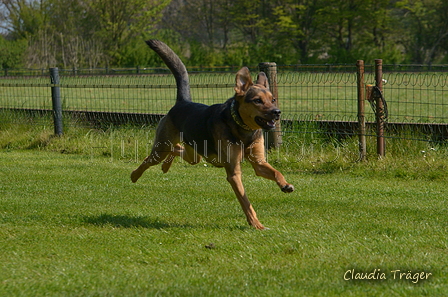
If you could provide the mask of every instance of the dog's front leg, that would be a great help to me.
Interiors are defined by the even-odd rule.
[[[237,164],[231,164],[229,163],[225,166],[227,174],[227,180],[231,185],[245,214],[249,224],[257,229],[263,229],[265,228],[260,222],[257,217],[256,213],[253,208],[245,192],[242,182],[242,174],[241,169],[239,161]]]
[[[269,163],[265,162],[255,162],[251,163],[254,169],[257,176],[261,176],[267,179],[269,179],[275,181],[282,191],[286,193],[289,193],[294,191],[294,186],[291,184],[287,183],[283,175],[279,171],[272,167]]]
[[[265,159],[264,154],[264,147],[263,142],[257,142],[250,146],[246,152],[246,159],[248,159],[254,169],[257,176],[261,176],[267,179],[275,181],[282,191],[286,193],[294,192],[294,186],[286,182],[284,177],[281,172],[272,167]]]

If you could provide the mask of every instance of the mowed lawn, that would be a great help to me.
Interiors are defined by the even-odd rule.
[[[101,158],[38,151],[2,150],[0,154],[0,296],[446,296],[448,289],[448,220],[448,185],[444,179],[405,178],[343,172],[315,174],[284,164],[278,165],[289,182],[295,184],[296,190],[293,194],[283,194],[274,183],[255,176],[248,164],[243,164],[246,191],[261,221],[270,230],[258,231],[247,226],[243,213],[225,177],[224,170],[200,164],[195,167],[176,162],[169,173],[163,174],[159,167],[149,169],[135,185],[130,182],[129,174],[138,164]],[[363,275],[374,279],[355,280]]]

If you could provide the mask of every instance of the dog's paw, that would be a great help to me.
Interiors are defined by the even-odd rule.
[[[286,185],[281,188],[282,192],[289,193],[293,192],[294,190],[294,186],[290,184],[288,184]]]
[[[259,219],[256,219],[252,221],[248,220],[249,225],[255,228],[255,229],[262,230],[267,229],[257,220]]]
[[[256,229],[259,230],[264,230],[269,229],[265,227],[260,223],[257,224],[252,226]]]
[[[141,177],[142,173],[140,171],[136,170],[134,170],[131,174],[131,181],[134,183],[136,183],[139,178]]]

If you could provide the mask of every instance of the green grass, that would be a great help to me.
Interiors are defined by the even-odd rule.
[[[293,194],[282,194],[274,183],[255,176],[247,162],[243,164],[243,178],[247,193],[261,221],[270,230],[258,231],[247,226],[243,213],[225,177],[224,170],[201,164],[192,166],[176,161],[169,173],[163,174],[159,167],[149,169],[135,185],[130,182],[129,175],[147,153],[153,137],[153,128],[136,129],[131,127],[101,131],[69,126],[63,137],[52,137],[52,127],[2,122],[0,128],[0,242],[1,249],[0,296],[343,296],[443,296],[448,289],[447,203],[448,151],[446,146],[431,147],[428,143],[389,139],[386,158],[378,161],[370,150],[368,162],[356,163],[356,139],[332,141],[312,133],[288,134],[283,140],[290,145],[268,155],[269,160],[297,188]],[[370,273],[377,269],[386,274],[387,280],[344,280],[344,274],[352,268],[357,272]],[[410,280],[393,279],[393,270],[433,273],[428,279],[415,284]]]
[[[273,183],[256,177],[246,165],[244,178],[247,191],[261,220],[271,230],[259,231],[247,227],[243,214],[220,169],[176,163],[171,172],[165,175],[157,168],[150,169],[136,185],[129,182],[129,174],[136,164],[78,155],[33,151],[1,151],[0,239],[2,271],[0,275],[0,295],[5,296],[162,296],[322,296],[335,295],[356,296],[442,296],[447,289],[447,252],[446,181],[396,178],[381,179],[374,175],[359,176],[355,173],[318,174],[299,172],[299,168],[282,166],[290,183],[295,184],[297,191],[290,195],[282,194]],[[366,272],[380,269],[388,274],[386,281],[347,281],[342,278],[348,269]],[[423,271],[432,273],[432,277],[417,284],[404,280],[394,280],[390,271],[398,269],[415,272]],[[205,248],[213,243],[214,249]]]

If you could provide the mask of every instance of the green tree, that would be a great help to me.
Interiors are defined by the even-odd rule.
[[[111,65],[120,65],[124,59],[125,48],[134,38],[143,38],[154,31],[154,26],[161,18],[161,13],[164,7],[169,4],[169,0],[90,0],[89,7],[92,11],[91,15],[95,16],[98,22],[97,26],[98,30],[94,33],[94,37],[101,41],[107,59],[107,63]]]
[[[135,39],[143,40],[154,29],[155,25],[161,18],[161,12],[170,0],[32,0],[1,0],[2,8],[0,15],[9,33],[9,37],[16,40],[22,38],[28,41],[27,59],[26,66],[39,67],[59,66],[66,67],[80,67],[84,66],[95,67],[101,64],[105,65],[118,66],[126,60],[124,56],[129,52],[127,48],[136,43]]]
[[[36,0],[32,1],[22,0],[1,0],[0,18],[4,24],[3,27],[9,34],[12,38],[16,39],[27,38],[36,34],[42,26],[44,26],[47,21],[47,8],[48,1],[44,0]]]
[[[24,54],[26,50],[27,43],[25,39],[15,40],[7,40],[2,36],[0,34],[0,52],[2,53],[0,56],[0,67],[4,69],[11,68],[16,68],[23,67]]]
[[[448,32],[448,3],[443,0],[404,0],[397,2],[397,7],[400,9],[399,14],[407,28],[407,38],[402,41],[405,48],[409,55],[412,63],[431,64],[435,61],[439,61],[443,59],[447,50]]]
[[[143,42],[146,38],[157,37],[165,41],[181,55],[187,65],[253,65],[263,61],[273,61],[279,64],[312,63],[326,62],[351,63],[358,59],[371,60],[382,57],[385,63],[397,63],[408,62],[428,64],[447,61],[448,41],[448,1],[439,0],[266,0],[98,0],[0,0],[0,23],[7,40],[1,43],[20,50],[26,45],[24,64],[29,67],[79,67],[157,65],[161,63]],[[14,45],[9,41],[18,41]]]
[[[282,36],[283,42],[283,46],[288,46],[288,42],[297,52],[296,56],[297,60],[291,62],[296,63],[299,61],[302,63],[307,63],[311,61],[315,61],[318,54],[325,50],[316,37],[319,29],[318,16],[318,11],[322,8],[323,4],[322,1],[316,0],[303,0],[299,1],[295,0],[284,0],[277,6],[273,8],[273,18],[272,18],[274,27],[271,33]]]
[[[99,64],[98,57],[103,55],[99,51],[103,50],[102,45],[93,37],[98,28],[97,16],[93,14],[89,8],[87,3],[83,1],[63,0],[48,0],[51,8],[48,13],[49,22],[51,26],[51,36],[56,48],[58,65],[65,68],[86,66],[95,67]]]

